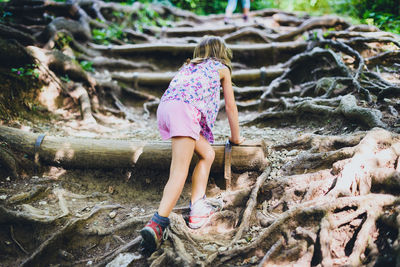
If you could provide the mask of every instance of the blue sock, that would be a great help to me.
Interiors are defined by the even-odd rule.
[[[164,217],[159,215],[157,211],[153,216],[151,220],[155,222],[161,226],[161,227],[165,229],[165,228],[169,226],[170,222],[170,221],[168,217]]]

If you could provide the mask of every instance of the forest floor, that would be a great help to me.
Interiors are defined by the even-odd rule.
[[[34,104],[26,103],[18,89],[33,86],[31,74],[21,77],[11,72],[6,53],[0,53],[1,72],[5,90],[0,92],[0,115],[11,110],[14,114],[0,123],[0,201],[0,266],[294,266],[393,266],[400,263],[400,207],[400,125],[398,115],[400,108],[399,37],[367,25],[351,25],[337,16],[314,17],[275,10],[255,11],[249,22],[244,22],[239,14],[234,16],[231,24],[225,26],[222,14],[202,17],[173,8],[136,4],[131,7],[96,0],[62,3],[34,1],[27,6],[16,1],[0,6],[14,15],[12,22],[0,22],[0,52],[14,49],[11,54],[29,66],[23,52],[34,56],[42,87],[33,92]],[[226,191],[223,175],[211,173],[206,196],[222,198],[225,205],[206,226],[198,230],[189,229],[186,222],[190,195],[190,176],[171,218],[170,234],[159,250],[146,256],[140,248],[140,230],[157,209],[169,172],[152,169],[75,169],[37,163],[35,158],[23,149],[15,149],[3,125],[28,132],[47,136],[121,140],[160,141],[154,110],[172,75],[191,54],[195,43],[206,33],[222,36],[234,52],[233,77],[242,135],[248,140],[263,143],[268,167],[259,171],[232,172],[232,188]],[[150,7],[174,27],[143,27],[142,32],[132,30],[132,23],[146,12],[152,15]],[[222,104],[213,132],[217,143],[223,144],[231,134]],[[124,38],[110,37],[108,45],[95,43],[94,30],[106,32],[114,29],[118,22]],[[20,113],[13,108],[22,107],[8,100],[19,96],[25,111]],[[36,9],[35,20],[27,16],[27,7]],[[93,70],[84,70],[81,63],[91,61]],[[39,99],[46,108],[32,109]],[[20,44],[15,46],[3,37],[16,39]],[[50,21],[46,11],[54,16]]]

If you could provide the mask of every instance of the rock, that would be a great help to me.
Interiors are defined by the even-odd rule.
[[[129,266],[132,262],[141,258],[143,257],[139,254],[135,253],[121,253],[105,266],[108,267],[124,267]]]
[[[109,216],[111,219],[115,218],[117,213],[115,211],[111,211],[109,214]]]
[[[241,239],[237,241],[237,244],[247,244],[247,241],[245,239]]]
[[[227,247],[220,247],[218,250],[218,252],[223,252],[227,250]]]
[[[259,260],[257,256],[252,256],[254,257],[251,257],[249,262],[252,264],[254,264],[258,262]]]
[[[205,260],[207,259],[207,254],[201,254],[198,256],[200,258],[198,259]]]
[[[300,152],[298,150],[294,149],[290,151],[285,155],[290,156],[294,156],[298,154]]]
[[[59,249],[58,254],[62,259],[69,261],[73,261],[75,258],[72,254],[64,250],[60,250]]]
[[[206,250],[212,252],[216,252],[217,250],[216,246],[215,245],[211,245],[209,244],[204,246],[204,250]]]
[[[7,195],[0,195],[0,200],[4,200],[7,199]]]

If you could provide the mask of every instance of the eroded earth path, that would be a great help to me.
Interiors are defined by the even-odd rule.
[[[40,145],[32,156],[23,148],[16,149],[12,140],[0,130],[0,160],[2,176],[0,182],[0,266],[187,266],[393,266],[400,263],[399,227],[400,149],[398,110],[400,106],[399,55],[399,36],[365,25],[353,25],[338,16],[312,17],[306,14],[294,14],[271,9],[252,12],[250,20],[244,23],[238,14],[225,26],[222,15],[199,16],[168,6],[135,4],[131,6],[99,1],[67,1],[63,3],[40,0],[2,3],[1,8],[13,19],[0,21],[1,76],[7,89],[2,94],[0,109],[4,125],[47,136],[64,136],[150,141],[160,141],[154,114],[161,96],[177,69],[190,57],[197,42],[205,34],[222,36],[233,51],[233,79],[243,135],[249,140],[263,143],[268,166],[259,172],[233,170],[231,187],[226,190],[222,174],[211,173],[207,196],[223,198],[225,208],[200,230],[190,230],[185,223],[190,195],[190,178],[171,218],[170,234],[160,249],[151,255],[141,254],[139,231],[157,209],[168,172],[155,169],[73,169],[62,166],[50,166],[40,160]],[[15,94],[21,75],[15,71],[25,72],[22,80],[35,87],[40,110],[36,110],[28,103],[22,104],[48,119],[15,116],[11,99],[26,95]],[[222,143],[230,136],[223,101],[214,132],[217,142]],[[31,68],[35,76],[26,73]]]

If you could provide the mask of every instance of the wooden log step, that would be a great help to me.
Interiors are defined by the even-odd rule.
[[[132,83],[140,85],[149,86],[165,86],[161,89],[163,90],[167,88],[163,88],[170,83],[176,72],[135,72],[131,73],[123,72],[112,72],[111,76],[113,79],[127,83]],[[233,71],[232,78],[233,82],[245,83],[255,81],[259,83],[267,83],[279,76],[284,72],[284,68],[275,67],[265,68]]]
[[[19,129],[4,126],[0,126],[0,140],[7,143],[10,147],[25,153],[33,157],[38,156],[41,162],[53,166],[60,166],[64,168],[97,169],[130,168],[161,170],[168,170],[170,166],[171,156],[171,146],[170,142],[153,142],[130,140],[99,139],[71,137],[44,136],[40,146],[36,145],[43,135],[36,133],[27,132]],[[255,142],[247,141],[245,144],[232,147],[232,171],[258,171],[264,169],[267,164],[265,150],[261,142]],[[215,160],[213,164],[211,172],[216,173],[223,173],[224,169],[224,144],[214,144],[213,147],[216,153]],[[192,158],[192,167],[197,161],[197,155]]]

